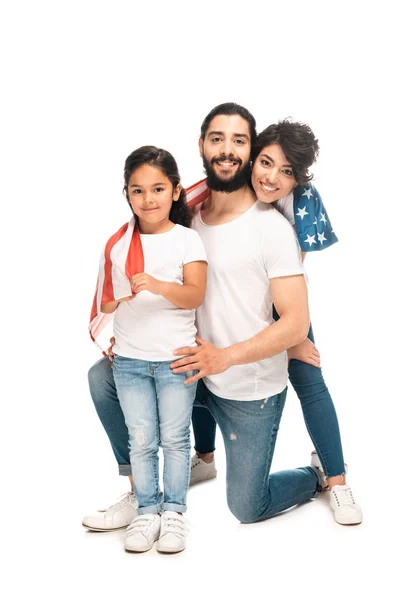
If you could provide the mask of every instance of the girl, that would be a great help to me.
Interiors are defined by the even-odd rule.
[[[131,239],[135,241],[137,254],[144,256],[144,267],[130,277],[126,276],[126,257],[116,242],[111,251],[113,286],[119,297],[101,304],[101,313],[114,313],[114,379],[129,434],[130,454],[135,493],[138,501],[138,514],[128,528],[125,543],[126,550],[140,552],[149,550],[157,538],[159,552],[177,552],[184,549],[186,530],[183,514],[186,510],[186,499],[189,482],[190,454],[190,422],[197,384],[184,385],[187,374],[174,375],[169,367],[175,348],[187,345],[195,346],[195,310],[204,300],[207,264],[204,247],[197,233],[190,228],[191,217],[175,160],[169,152],[152,146],[145,146],[136,150],[126,159],[124,175],[126,197],[134,214],[134,229]],[[164,460],[163,495],[159,489],[158,446],[163,446]]]

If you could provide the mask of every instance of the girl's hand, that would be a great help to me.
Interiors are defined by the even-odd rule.
[[[321,365],[320,360],[320,356],[319,352],[314,344],[307,338],[303,342],[295,346],[288,349],[287,351],[289,363],[291,359],[296,359],[309,364],[320,369]]]
[[[130,280],[130,283],[133,291],[137,294],[145,290],[150,292],[156,295],[161,295],[162,285],[164,282],[156,279],[145,273],[135,274]]]

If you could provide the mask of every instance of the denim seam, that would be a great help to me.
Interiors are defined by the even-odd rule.
[[[269,479],[270,475],[270,470],[272,461],[271,454],[272,447],[273,443],[273,436],[270,436],[268,452],[267,459],[267,464],[269,465],[269,469],[264,478],[263,489],[266,489],[267,483]],[[276,401],[274,408],[274,414],[273,429],[277,426],[277,419],[278,415],[282,413],[280,405],[280,396],[278,395],[279,400]],[[269,495],[269,504],[270,504],[271,497]],[[262,499],[261,497],[259,507],[261,503]],[[268,511],[269,506],[265,509]],[[281,417],[278,420],[279,421]],[[269,397],[268,400],[269,402]],[[269,487],[268,490],[269,492]]]

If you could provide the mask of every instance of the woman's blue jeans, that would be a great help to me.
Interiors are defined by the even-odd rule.
[[[190,467],[190,423],[197,384],[184,385],[184,380],[193,373],[174,374],[170,368],[170,362],[152,362],[119,356],[115,356],[113,370],[115,385],[129,435],[130,458],[134,487],[139,506],[138,514],[157,513],[161,510],[168,510],[182,513],[186,511],[186,498],[189,485]],[[163,448],[164,462],[163,485],[164,496],[163,501],[159,485],[159,464],[158,455],[159,445]]]
[[[289,368],[289,379],[301,403],[303,415],[307,429],[319,458],[324,472],[327,477],[342,475],[345,471],[339,426],[334,404],[324,380],[321,369],[292,358]],[[194,407],[192,418],[196,452],[205,453],[214,451],[215,445],[216,422],[212,415],[209,411]],[[314,343],[312,327],[311,326],[307,337]]]

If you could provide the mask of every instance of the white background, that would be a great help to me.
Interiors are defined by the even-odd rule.
[[[2,62],[1,125],[2,222],[3,412],[1,437],[3,468],[2,514],[4,549],[10,560],[6,569],[7,598],[36,597],[51,598],[132,596],[142,598],[240,598],[276,594],[280,598],[337,597],[394,596],[395,556],[388,547],[398,532],[397,351],[399,297],[394,290],[398,277],[398,97],[394,94],[398,70],[394,3],[388,2],[207,2],[80,2],[14,2],[1,13],[0,37]],[[188,518],[193,524],[186,552],[176,557],[124,554],[122,532],[92,535],[79,526],[84,514],[108,504],[127,489],[125,481],[117,476],[114,459],[87,392],[86,371],[99,355],[87,336],[87,326],[102,243],[130,216],[121,192],[124,158],[139,145],[154,144],[169,149],[176,157],[185,186],[203,177],[197,144],[201,121],[213,106],[230,100],[244,105],[255,115],[259,130],[287,115],[310,124],[320,141],[321,151],[314,178],[341,243],[307,258],[312,320],[326,379],[337,407],[350,482],[366,516],[362,527],[345,528],[335,524],[324,497],[265,523],[242,526],[231,516],[225,504],[222,440],[218,438],[218,479],[190,491]],[[290,390],[274,459],[274,469],[307,464],[311,447],[302,419],[299,402]]]

